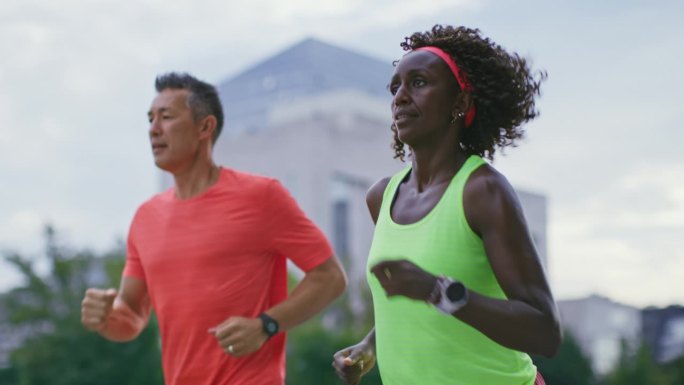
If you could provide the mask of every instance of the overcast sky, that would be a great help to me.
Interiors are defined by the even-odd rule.
[[[684,22],[684,2],[635,0],[574,1],[378,0],[303,1],[257,0],[241,2],[220,0],[58,1],[48,0],[0,1],[0,248],[39,256],[44,223],[53,223],[67,245],[105,251],[124,238],[135,208],[159,188],[159,174],[154,167],[147,139],[146,112],[154,95],[153,80],[157,73],[173,70],[188,71],[215,84],[310,36],[390,62],[401,55],[399,43],[412,32],[425,30],[437,23],[477,27],[496,42],[532,59],[534,67],[546,69],[549,76],[538,104],[542,116],[527,126],[527,138],[519,147],[508,150],[493,163],[518,187],[547,195],[549,206],[549,272],[556,298],[567,299],[598,293],[632,306],[684,304],[684,96]],[[17,274],[7,264],[0,262],[0,292],[20,282]]]

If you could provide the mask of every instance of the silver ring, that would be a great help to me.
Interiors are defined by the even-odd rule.
[[[234,349],[233,345],[229,345],[228,348],[228,352],[232,354],[234,353]]]

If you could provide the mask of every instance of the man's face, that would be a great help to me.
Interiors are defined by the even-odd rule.
[[[150,124],[149,133],[155,163],[159,168],[173,173],[178,172],[191,165],[193,160],[198,155],[201,127],[200,122],[195,122],[191,111],[187,103],[189,91],[177,89],[165,89],[156,96],[151,105],[148,115]]]

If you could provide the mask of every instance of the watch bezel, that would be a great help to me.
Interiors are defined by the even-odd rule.
[[[262,329],[268,337],[269,339],[275,335],[279,332],[279,325],[277,321],[265,313],[261,313],[258,317],[262,320]]]
[[[446,287],[445,292],[445,296],[452,302],[458,302],[463,300],[466,295],[467,291],[464,284],[459,281],[454,281]],[[459,294],[455,299],[451,294]],[[458,290],[458,292],[454,293],[454,290]]]
[[[468,288],[461,282],[444,276],[439,278],[438,284],[440,289],[439,301],[433,305],[445,314],[450,315],[454,315],[452,314],[467,304],[469,297]],[[453,287],[453,285],[457,285],[463,293],[460,299],[453,300],[448,297],[448,292],[450,287]]]

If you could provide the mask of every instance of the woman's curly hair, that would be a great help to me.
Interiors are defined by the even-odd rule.
[[[474,89],[470,92],[472,100],[476,107],[476,115],[472,125],[464,129],[460,140],[460,145],[466,153],[479,155],[491,159],[497,147],[515,146],[517,140],[523,137],[524,131],[522,125],[540,114],[535,108],[535,96],[540,95],[540,85],[547,77],[546,72],[542,71],[532,73],[526,60],[515,53],[509,53],[488,38],[482,37],[479,30],[462,27],[435,25],[432,30],[421,33],[414,33],[400,44],[404,51],[409,51],[426,46],[435,46],[449,54],[472,85]],[[393,124],[395,158],[403,159],[405,155],[404,144],[399,140],[396,129]]]

